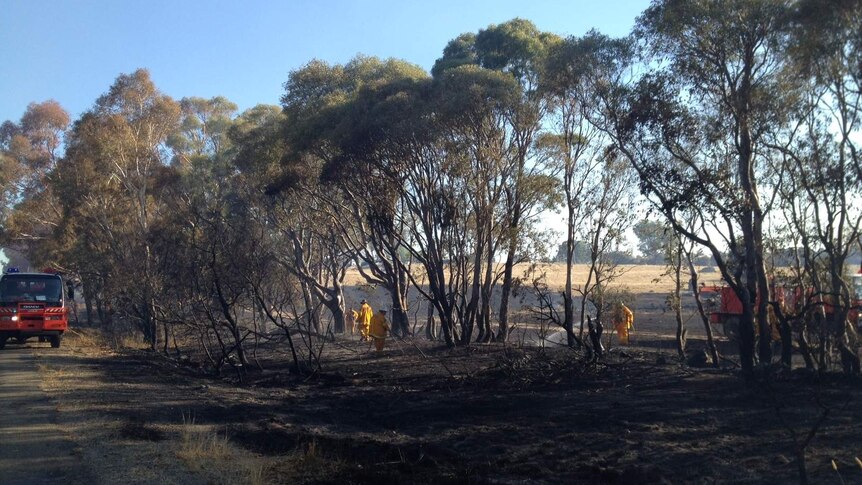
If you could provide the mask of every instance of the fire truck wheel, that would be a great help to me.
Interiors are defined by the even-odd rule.
[[[28,339],[28,337],[16,337],[16,341],[18,344],[22,344],[26,342]]]
[[[739,331],[739,319],[735,317],[730,317],[725,320],[723,327],[724,331],[724,335],[731,341],[735,341],[738,339]]]
[[[8,337],[4,336],[3,336],[1,337],[0,338],[0,350],[4,349],[6,345]]]
[[[60,336],[52,336],[54,337],[50,337],[50,344],[52,348],[60,348],[61,338]]]

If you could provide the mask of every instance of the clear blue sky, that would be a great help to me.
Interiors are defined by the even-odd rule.
[[[289,72],[316,58],[333,63],[344,63],[357,54],[401,58],[429,69],[449,40],[464,32],[470,32],[517,17],[532,20],[540,29],[563,35],[581,35],[593,27],[613,37],[628,33],[637,15],[648,6],[649,0],[480,0],[393,1],[295,0],[168,0],[0,0],[0,120],[19,120],[29,102],[55,99],[76,118],[107,90],[117,76],[144,66],[162,91],[178,99],[187,96],[225,96],[245,109],[260,103],[277,104]]]

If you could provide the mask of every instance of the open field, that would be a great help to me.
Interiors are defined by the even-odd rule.
[[[218,378],[203,374],[193,361],[184,364],[138,348],[109,349],[96,330],[76,330],[58,351],[33,344],[11,350],[37,353],[44,385],[59,411],[58,423],[101,483],[716,483],[784,483],[798,481],[795,436],[800,439],[823,419],[805,455],[813,483],[861,482],[859,436],[862,431],[862,380],[840,376],[820,378],[799,371],[746,382],[735,373],[733,344],[719,338],[720,349],[728,358],[720,369],[691,369],[677,362],[673,348],[671,316],[660,309],[667,286],[649,283],[657,271],[652,267],[630,271],[631,287],[652,289],[638,294],[634,346],[612,348],[606,360],[598,364],[584,362],[579,354],[566,348],[492,344],[453,349],[418,338],[391,342],[379,356],[354,337],[342,336],[324,348],[322,370],[309,377],[290,373],[285,346],[268,343],[255,348],[256,365],[241,385],[232,374]],[[690,319],[692,348],[701,348],[698,319]]]
[[[633,293],[666,292],[671,290],[673,283],[671,278],[664,275],[665,267],[660,265],[625,265],[620,267],[623,274],[612,286],[620,288],[624,287]],[[535,272],[530,274],[532,279],[542,273],[546,274],[546,282],[553,289],[563,289],[565,282],[565,263],[550,263],[537,265]],[[708,285],[720,284],[720,274],[710,267],[699,267],[701,281]],[[575,285],[586,281],[589,269],[588,265],[580,264],[573,266],[573,281]],[[349,269],[344,283],[349,286],[356,286],[364,282],[357,269]],[[514,275],[522,278],[531,266],[526,264],[520,264],[515,267]],[[417,276],[421,280],[421,272],[416,272]],[[708,269],[704,272],[704,268]]]
[[[672,315],[666,308],[665,299],[673,287],[673,280],[665,274],[665,267],[658,265],[629,265],[621,267],[623,275],[611,285],[610,289],[625,290],[633,298],[628,304],[635,314],[636,338],[649,339],[663,348],[672,346],[673,342],[668,338],[676,331]],[[564,288],[565,280],[564,263],[538,265],[534,272],[526,276],[529,265],[518,265],[514,274],[524,279],[526,287],[513,297],[511,304],[512,314],[510,319],[515,329],[512,340],[534,340],[532,335],[539,323],[528,308],[537,303],[529,288],[532,279],[544,274],[545,280],[550,288],[559,291]],[[388,296],[382,289],[360,284],[361,276],[356,269],[348,271],[345,283],[348,306],[357,307],[361,299],[366,298],[374,309],[390,307]],[[705,332],[693,299],[683,287],[683,313],[690,337],[705,337]],[[426,318],[426,303],[414,288],[410,293],[410,314],[416,330],[420,330]],[[708,286],[721,284],[720,274],[710,268],[699,267],[699,280]],[[573,280],[576,286],[586,280],[588,269],[587,265],[574,265]],[[499,305],[498,290],[493,300],[492,311],[496,311]],[[549,332],[559,331],[557,327],[548,327]],[[722,328],[713,328],[721,334]],[[684,275],[684,279],[688,282],[688,276]]]

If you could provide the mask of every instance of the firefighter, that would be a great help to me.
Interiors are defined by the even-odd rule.
[[[375,345],[376,352],[381,352],[384,347],[387,334],[389,332],[390,328],[386,319],[386,310],[381,310],[373,316],[370,323],[370,330],[369,334]]]
[[[619,341],[621,345],[629,345],[629,332],[634,330],[633,323],[633,314],[631,310],[623,304],[620,303],[614,316],[613,323],[618,336]]]
[[[362,341],[368,340],[369,330],[371,320],[374,314],[372,308],[364,298],[361,302],[361,307],[358,313],[357,321],[360,331]]]
[[[352,319],[350,322],[350,332],[352,336],[355,332],[358,326],[359,322],[359,313],[356,309],[351,309],[352,315]]]

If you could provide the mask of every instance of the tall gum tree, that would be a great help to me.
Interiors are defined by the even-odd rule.
[[[794,122],[774,137],[769,147],[777,152],[775,173],[781,175],[783,202],[791,230],[797,233],[806,257],[802,259],[814,290],[813,295],[831,307],[824,320],[831,320],[825,341],[821,342],[820,367],[825,363],[823,346],[833,342],[839,349],[844,372],[860,373],[860,366],[855,325],[847,319],[853,300],[846,273],[848,256],[859,246],[862,217],[859,196],[862,191],[862,157],[859,152],[860,118],[862,111],[862,46],[858,28],[862,15],[862,5],[858,2],[834,0],[825,2],[802,1],[793,4],[790,17],[790,34],[785,42],[789,60],[788,78],[795,84],[798,94],[793,113]]]
[[[632,172],[627,167],[607,157],[607,149],[610,139],[589,117],[597,108],[590,83],[601,70],[614,62],[614,58],[602,59],[597,46],[609,41],[598,33],[592,32],[581,38],[570,38],[551,44],[539,81],[541,93],[549,100],[551,131],[541,138],[541,146],[559,166],[566,218],[566,240],[565,244],[566,276],[563,298],[563,327],[567,333],[569,345],[581,343],[588,301],[593,294],[600,295],[602,287],[618,276],[616,266],[606,257],[606,253],[618,244],[634,213],[634,205]],[[586,280],[576,287],[573,276],[576,246],[579,240],[587,250],[590,267]],[[579,317],[580,326],[577,336],[574,332],[576,292],[581,294]],[[616,47],[621,50],[626,44],[619,43]]]
[[[406,272],[414,285],[435,307],[440,318],[444,337],[450,345],[469,342],[481,312],[481,303],[490,280],[487,258],[497,215],[493,200],[499,200],[500,191],[494,189],[499,179],[500,126],[492,114],[504,108],[506,99],[511,99],[516,87],[508,77],[472,65],[449,69],[433,82],[425,76],[407,76],[400,79],[390,79],[363,87],[348,108],[340,153],[332,166],[347,174],[366,173],[351,185],[367,191],[368,208],[373,218],[357,218],[364,233],[373,235],[378,231],[371,223],[398,228],[389,237],[425,270],[426,283],[418,282],[412,273]],[[369,264],[367,270],[374,271],[374,266]]]
[[[160,214],[162,194],[158,182],[170,159],[170,151],[167,146],[168,137],[179,128],[180,110],[178,103],[158,90],[146,70],[140,69],[132,73],[120,75],[111,87],[74,126],[66,157],[58,163],[55,184],[67,193],[62,198],[70,225],[78,218],[84,222],[90,233],[75,243],[91,244],[100,249],[92,252],[79,245],[78,257],[101,253],[106,254],[113,267],[105,267],[99,277],[90,278],[97,281],[109,277],[115,282],[114,309],[135,319],[153,349],[157,347],[158,337],[155,300],[160,280],[155,273],[154,255],[149,237],[150,227]],[[90,268],[104,267],[104,262],[94,263],[88,260],[78,264]]]
[[[391,300],[393,326],[401,335],[410,332],[407,314],[408,266],[402,259],[401,240],[395,214],[399,209],[396,185],[400,182],[391,169],[392,161],[389,154],[377,148],[376,140],[380,139],[380,127],[392,122],[385,110],[375,110],[377,98],[385,84],[398,81],[427,78],[427,73],[412,64],[393,59],[384,60],[360,56],[343,65],[330,65],[316,60],[291,74],[282,101],[287,118],[285,134],[290,150],[284,161],[288,171],[313,171],[305,174],[316,179],[316,191],[312,193],[321,203],[320,208],[332,214],[332,228],[338,231],[338,241],[349,249],[361,272],[368,282],[381,284],[389,293]]]
[[[298,286],[297,281],[280,261],[285,244],[281,238],[275,237],[272,229],[274,197],[266,194],[267,186],[282,173],[281,162],[286,150],[283,132],[285,117],[281,107],[272,105],[259,105],[245,111],[232,121],[227,137],[234,148],[231,155],[232,166],[241,174],[245,184],[244,198],[250,206],[249,219],[254,221],[249,238],[257,241],[254,252],[248,256],[251,264],[237,269],[243,275],[252,296],[266,321],[282,329],[293,359],[293,368],[302,371],[298,350],[290,330],[299,323],[304,309],[298,303],[305,295]]]
[[[434,106],[441,120],[441,133],[452,152],[461,155],[450,157],[449,170],[461,188],[460,195],[465,211],[464,218],[469,227],[471,257],[463,259],[464,293],[466,302],[459,317],[462,327],[461,342],[469,345],[478,326],[478,340],[488,341],[492,337],[490,325],[490,306],[491,288],[495,279],[495,256],[503,238],[500,212],[510,175],[506,162],[506,130],[502,120],[513,109],[518,87],[507,76],[470,64],[443,71],[435,80],[436,93]]]
[[[526,246],[527,229],[534,218],[549,202],[551,184],[547,180],[541,157],[536,156],[535,143],[547,109],[546,100],[538,89],[538,79],[543,57],[549,45],[557,41],[556,35],[539,31],[530,21],[517,18],[498,25],[491,25],[475,34],[466,33],[450,41],[432,71],[435,77],[454,67],[472,64],[510,76],[517,84],[520,92],[509,109],[500,113],[499,122],[504,131],[502,158],[498,163],[501,167],[501,211],[497,212],[501,220],[500,243],[504,246],[505,256],[502,272],[501,301],[498,314],[499,320],[496,338],[500,341],[506,341],[509,331],[509,302],[514,282],[514,267]],[[491,285],[482,290],[484,307],[489,305]],[[490,327],[488,322],[490,310],[484,308],[480,316],[486,327]],[[491,337],[489,328],[481,334],[487,339]],[[496,258],[492,255],[487,258],[489,272],[491,261]],[[494,279],[489,276],[486,281]]]
[[[641,187],[677,231],[708,249],[725,279],[744,305],[740,325],[740,357],[743,374],[752,373],[755,353],[755,321],[760,335],[759,356],[762,363],[771,361],[770,331],[767,316],[769,288],[764,261],[763,223],[768,209],[761,192],[762,163],[764,134],[785,120],[778,86],[783,68],[780,47],[784,34],[785,2],[736,0],[727,2],[663,0],[654,2],[638,20],[636,31],[648,55],[640,65],[640,79],[632,84],[632,75],[621,83],[597,77],[593,90],[603,107],[602,118],[615,140],[615,148],[631,162],[641,177]],[[721,244],[705,227],[717,228]],[[697,220],[692,231],[682,221]]]
[[[367,63],[376,63],[375,73],[345,102],[339,124],[330,133],[332,143],[337,148],[335,157],[323,168],[322,179],[338,188],[337,196],[328,199],[332,210],[341,215],[337,221],[345,240],[352,248],[357,261],[357,267],[368,283],[381,285],[390,295],[392,328],[397,336],[410,334],[407,293],[410,286],[409,263],[404,256],[406,252],[402,238],[404,219],[400,214],[404,211],[399,188],[404,183],[399,169],[404,162],[401,155],[391,142],[410,123],[401,124],[406,115],[403,110],[405,89],[428,80],[428,74],[417,66],[398,60],[381,61],[368,58]]]
[[[172,276],[164,278],[165,286],[178,285],[170,289],[173,295],[190,294],[191,308],[196,312],[189,318],[209,322],[211,332],[201,332],[202,341],[215,339],[221,350],[221,356],[213,359],[215,369],[220,369],[230,355],[236,355],[238,365],[235,369],[240,377],[249,363],[243,343],[250,334],[239,315],[252,304],[242,276],[257,247],[256,241],[247,236],[253,232],[249,198],[244,193],[244,180],[234,168],[232,157],[234,152],[229,133],[237,106],[223,97],[207,99],[193,97],[180,100],[182,116],[179,129],[167,139],[173,153],[170,206],[171,210],[157,241],[161,244],[158,261],[161,271]],[[183,318],[187,303],[170,301],[161,306],[161,314],[171,307],[174,321]],[[185,274],[176,274],[173,251],[182,251]],[[167,352],[169,325],[164,325],[164,348]],[[176,226],[180,237],[168,231],[172,224]]]
[[[61,214],[61,207],[53,193],[49,178],[57,163],[65,134],[70,122],[69,114],[54,99],[39,103],[30,103],[18,124],[7,120],[0,128],[0,215],[0,228],[4,229],[5,243],[25,251],[32,262],[42,265],[58,266],[59,262],[53,253],[55,248],[51,234],[57,227]]]

